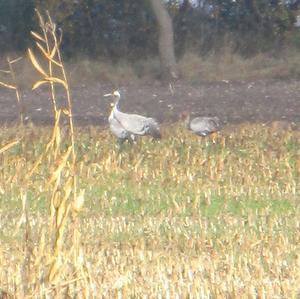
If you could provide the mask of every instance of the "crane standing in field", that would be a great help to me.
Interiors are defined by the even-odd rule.
[[[161,138],[160,127],[155,119],[135,114],[130,114],[124,113],[120,111],[118,106],[120,98],[121,97],[119,91],[115,91],[111,94],[104,95],[105,97],[112,96],[115,100],[113,108],[109,117],[109,122],[112,133],[118,137],[122,142],[127,139],[131,142],[134,138],[134,136],[138,135],[140,136],[149,135],[156,139]]]
[[[108,119],[111,132],[118,138],[121,144],[126,140],[127,140],[131,143],[135,140],[134,135],[124,129],[120,123],[116,118],[114,118],[113,110],[112,110]]]
[[[184,121],[185,126],[195,134],[200,136],[205,137],[219,130],[220,128],[220,121],[218,117],[196,117],[192,119],[190,118],[190,114],[184,111],[181,115],[181,119],[185,120]]]

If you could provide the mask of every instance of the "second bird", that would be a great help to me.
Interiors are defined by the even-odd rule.
[[[114,98],[115,102],[109,118],[110,127],[113,133],[121,140],[130,139],[135,135],[149,135],[155,138],[161,138],[161,135],[159,125],[155,119],[135,114],[130,114],[119,111],[119,106],[118,106],[120,98],[121,97],[119,91],[115,91],[111,94],[107,94],[104,96],[111,96]]]
[[[196,117],[192,119],[190,118],[190,114],[185,112],[181,113],[181,117],[184,121],[186,127],[190,130],[197,135],[204,137],[219,130],[220,128],[220,121],[218,117]]]

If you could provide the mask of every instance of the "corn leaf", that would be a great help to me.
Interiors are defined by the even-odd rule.
[[[55,47],[57,46],[54,46],[51,52],[50,57],[52,60],[54,56],[55,56],[57,48]]]
[[[16,90],[16,87],[12,85],[8,84],[5,83],[0,81],[0,85],[7,88],[11,89]]]
[[[48,57],[48,55],[50,54],[48,54],[46,49],[38,42],[36,42],[37,47],[38,47],[45,56],[47,59]]]
[[[37,39],[44,42],[45,44],[46,42],[46,41],[42,36],[37,33],[33,31],[31,31],[31,35],[35,37]]]
[[[46,73],[37,61],[37,60],[34,55],[30,48],[28,50],[28,54],[31,61],[36,70],[43,75],[43,76],[48,77],[48,75]]]
[[[53,58],[54,54],[55,56],[55,51],[53,56],[53,49],[51,53],[51,54],[47,52],[45,48],[38,42],[36,42],[37,47],[38,47],[47,59],[55,64],[60,67],[62,67],[62,64],[61,64],[55,60]],[[54,48],[55,50],[55,47]]]
[[[49,81],[45,80],[40,80],[38,81],[32,86],[32,90],[34,90],[41,86],[42,85],[47,83],[48,85]]]
[[[60,84],[64,86],[67,91],[68,87],[65,81],[56,77],[48,77],[44,79],[50,82],[55,83],[56,83]]]
[[[52,175],[49,181],[49,185],[50,184],[58,179],[63,169],[66,165],[69,157],[71,153],[72,147],[70,146],[59,162],[58,166],[55,171],[53,171]]]
[[[68,109],[67,108],[63,108],[62,110],[65,115],[69,116],[70,114]]]

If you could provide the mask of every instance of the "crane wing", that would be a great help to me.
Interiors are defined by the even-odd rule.
[[[112,114],[111,114],[109,118],[109,123],[110,129],[113,134],[120,139],[124,140],[126,139],[131,140],[131,135],[120,123],[116,118],[114,118]]]
[[[197,134],[203,136],[205,136],[211,133],[216,132],[219,128],[219,122],[217,118],[213,117],[196,117],[198,118],[194,118],[190,123],[190,129],[196,133]]]
[[[121,112],[117,110],[114,110],[114,118],[116,118],[120,123],[124,129],[136,135],[150,135],[156,138],[160,138],[160,135],[159,126],[155,119],[142,116],[135,114],[129,114]]]

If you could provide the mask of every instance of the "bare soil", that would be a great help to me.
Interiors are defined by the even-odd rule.
[[[156,118],[159,122],[169,124],[177,121],[181,111],[189,111],[196,116],[218,116],[224,124],[234,124],[244,122],[261,122],[266,123],[278,121],[292,124],[298,128],[300,121],[300,81],[292,80],[229,81],[228,81],[200,82],[198,84],[190,85],[179,82],[171,86],[164,86],[157,82],[146,85],[139,86],[135,84],[119,88],[123,98],[120,104],[122,112],[137,113]],[[116,88],[98,83],[90,85],[81,84],[80,86],[71,87],[72,91],[74,120],[77,126],[97,125],[98,126],[105,125],[111,108],[109,100],[102,96]],[[37,125],[50,125],[53,121],[51,104],[47,87],[36,91],[26,90],[21,91],[26,122],[31,122]],[[0,87],[0,124],[9,126],[18,123],[18,108],[14,92]],[[57,99],[59,106],[64,106],[65,100],[62,91],[58,91]]]

